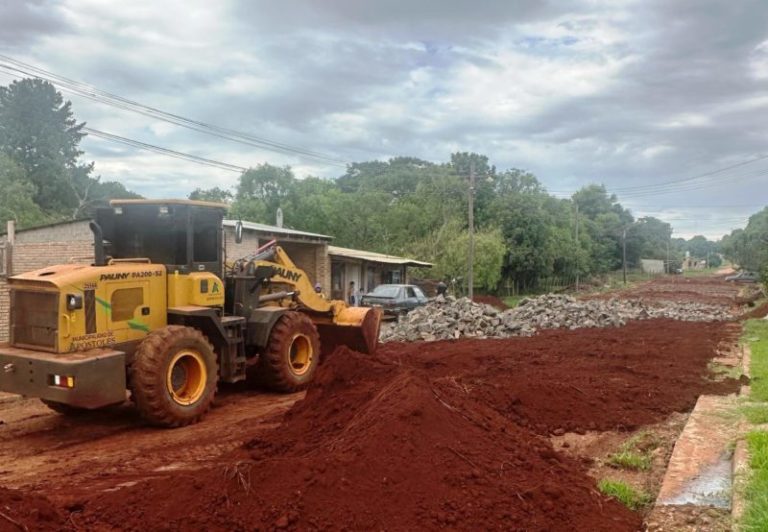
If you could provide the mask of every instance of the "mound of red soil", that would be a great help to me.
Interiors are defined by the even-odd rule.
[[[730,393],[738,391],[741,382],[733,379],[717,382],[706,380],[708,364],[722,341],[737,341],[739,326],[720,323],[683,322],[665,320],[633,321],[618,329],[547,330],[531,338],[514,338],[499,340],[463,340],[421,343],[382,344],[379,353],[400,363],[429,369],[432,378],[456,385],[509,419],[540,434],[563,431],[632,429],[661,420],[672,412],[684,412],[692,409],[699,395],[705,393]]]
[[[58,531],[66,528],[64,520],[61,515],[45,497],[4,488],[0,488],[0,532],[41,531]]]
[[[289,412],[282,425],[219,465],[188,474],[176,474],[96,496],[86,502],[82,523],[91,528],[244,530],[249,529],[370,530],[452,529],[457,530],[639,530],[641,518],[618,503],[601,495],[581,464],[555,453],[548,440],[507,419],[460,382],[431,378],[431,372],[419,365],[402,365],[386,359],[360,355],[341,348],[322,366],[308,395]]]
[[[509,306],[504,303],[501,299],[495,296],[489,295],[476,295],[471,299],[477,303],[483,303],[488,304],[500,310],[506,310],[510,308]]]

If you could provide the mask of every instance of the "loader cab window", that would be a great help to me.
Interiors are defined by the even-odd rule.
[[[207,271],[221,275],[221,225],[224,209],[196,205],[171,203],[167,204],[147,202],[140,204],[118,205],[104,219],[103,225],[106,255],[116,259],[148,258],[153,263],[166,265],[171,272],[189,273],[195,271]]]
[[[137,206],[130,209],[126,208],[122,209],[115,215],[114,234],[106,235],[111,244],[108,249],[108,254],[115,258],[125,259],[130,258],[148,258],[155,263],[174,265],[188,263],[187,252],[186,220],[173,216],[172,212],[161,214],[156,206]]]
[[[193,248],[194,252],[193,261],[196,263],[209,263],[216,262],[218,259],[220,242],[219,244],[219,218],[215,215],[204,212],[197,212],[193,217]]]

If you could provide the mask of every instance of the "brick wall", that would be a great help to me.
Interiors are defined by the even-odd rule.
[[[86,222],[80,221],[18,232],[12,249],[10,274],[22,273],[58,264],[72,262],[91,262],[93,258],[93,237]],[[0,341],[8,341],[9,293],[6,276],[0,276]],[[0,239],[1,244],[6,244],[6,238],[4,234]]]
[[[259,246],[259,240],[257,234],[251,231],[244,231],[242,242],[239,244],[235,242],[234,229],[230,227],[224,227],[225,256],[226,262],[232,262],[255,251]]]

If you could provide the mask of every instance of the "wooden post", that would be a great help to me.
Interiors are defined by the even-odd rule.
[[[475,249],[474,248],[474,207],[475,169],[474,159],[470,163],[470,182],[468,198],[468,220],[469,242],[469,251],[467,284],[468,296],[470,300],[473,298],[473,266]]]

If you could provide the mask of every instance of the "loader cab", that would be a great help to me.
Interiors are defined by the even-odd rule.
[[[222,221],[227,208],[224,204],[187,200],[113,200],[108,208],[98,209],[94,226],[96,265],[105,265],[109,259],[132,259],[147,258],[153,263],[165,265],[169,273],[176,272],[183,274],[198,272],[209,272],[221,277],[223,268],[222,257]]]

